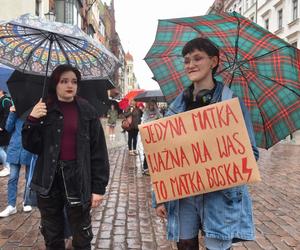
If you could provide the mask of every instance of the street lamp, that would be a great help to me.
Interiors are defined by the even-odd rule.
[[[46,19],[50,21],[55,21],[56,17],[54,13],[51,11],[47,12],[49,13],[44,14]]]

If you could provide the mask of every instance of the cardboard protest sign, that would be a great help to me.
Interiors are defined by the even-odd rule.
[[[261,180],[243,117],[238,98],[235,98],[230,100],[214,104],[201,108],[182,113],[140,125],[139,128],[151,178],[152,184],[156,197],[158,203],[181,198],[198,194],[210,192]]]

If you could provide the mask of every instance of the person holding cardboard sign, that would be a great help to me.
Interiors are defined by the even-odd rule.
[[[204,235],[206,248],[210,250],[223,250],[230,249],[233,242],[248,240],[254,240],[255,237],[252,210],[252,202],[246,185],[221,190],[170,201],[160,204],[156,204],[156,200],[154,196],[153,204],[159,217],[167,219],[167,236],[169,240],[176,240],[178,249],[181,250],[195,250],[199,249],[198,236],[200,229]],[[182,52],[185,71],[192,83],[189,87],[184,90],[170,105],[166,116],[176,114],[215,103],[233,98],[233,92],[226,86],[214,79],[214,75],[217,71],[219,60],[219,51],[207,38],[195,38],[184,45]],[[255,158],[257,160],[259,156],[254,137],[253,129],[249,114],[247,109],[241,100],[239,100]]]

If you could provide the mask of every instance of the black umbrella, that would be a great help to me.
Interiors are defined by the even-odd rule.
[[[43,90],[43,86],[44,76],[28,74],[15,70],[8,80],[7,84],[15,106],[16,108],[16,112],[19,117],[34,106],[39,100],[41,96]],[[105,114],[107,109],[105,103],[108,99],[107,89],[114,88],[113,83],[108,79],[102,79],[100,80],[82,80],[79,85],[78,95],[88,100],[96,109],[99,115]]]
[[[108,95],[108,90],[114,88],[116,88],[115,87],[112,82],[108,79],[103,79],[99,80],[89,80],[81,81],[79,85],[78,94],[80,96],[88,100],[96,109],[98,113],[98,116],[102,116],[107,113],[109,107],[107,104],[109,100]]]
[[[138,95],[133,99],[140,102],[148,102],[152,101],[159,102],[166,102],[165,98],[161,90],[159,89],[157,90],[146,90],[142,93]]]

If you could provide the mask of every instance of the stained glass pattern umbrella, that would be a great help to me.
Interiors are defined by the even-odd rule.
[[[92,39],[76,26],[68,24],[56,22],[51,22],[36,16],[25,14],[16,19],[0,24],[0,62],[13,68],[26,73],[42,75],[46,76],[50,74],[57,65],[66,64],[70,64],[79,69],[83,79],[91,79],[110,76],[119,65],[118,59],[108,50],[101,44]],[[46,79],[44,85],[46,87]],[[47,92],[44,89],[43,93]]]
[[[241,97],[250,111],[253,123],[257,145],[262,148],[268,148],[298,129],[300,129],[300,51],[288,43],[237,13],[221,13],[202,16],[159,20],[156,38],[145,59],[169,104],[182,90],[191,84],[184,72],[184,66],[181,52],[184,45],[193,38],[200,37],[207,37],[220,51],[220,63],[216,78],[229,86],[237,96]]]

